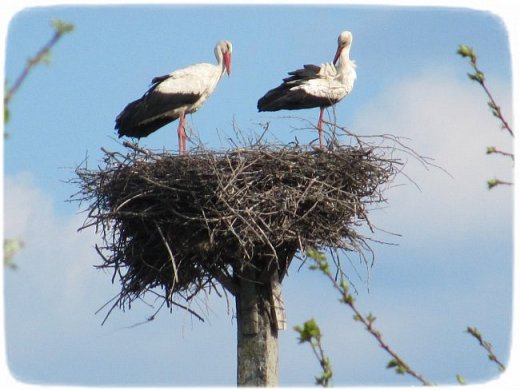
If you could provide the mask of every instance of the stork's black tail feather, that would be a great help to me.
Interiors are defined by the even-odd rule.
[[[143,97],[128,104],[116,118],[115,123],[115,128],[118,132],[119,137],[126,136],[138,138],[145,137],[162,127],[176,119],[168,116],[161,116],[153,118],[149,118],[149,111]]]
[[[257,107],[259,111],[268,111],[291,110],[305,109],[319,107],[327,107],[332,105],[333,103],[329,98],[310,95],[301,89],[294,89],[284,83],[278,87],[267,92],[262,98],[258,100]]]

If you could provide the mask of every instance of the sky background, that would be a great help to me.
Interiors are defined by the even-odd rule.
[[[345,263],[357,288],[358,308],[377,317],[376,325],[390,345],[415,369],[435,383],[454,383],[457,372],[473,383],[496,378],[497,370],[465,330],[468,325],[475,326],[491,341],[498,357],[507,363],[511,343],[513,252],[513,190],[505,185],[488,192],[485,180],[494,177],[512,181],[512,164],[505,158],[484,155],[489,144],[511,152],[511,139],[488,110],[484,93],[466,77],[470,65],[456,54],[457,45],[465,43],[475,48],[489,85],[506,118],[512,118],[511,63],[508,33],[500,18],[487,12],[459,8],[331,6],[195,6],[64,6],[22,10],[10,21],[5,54],[5,77],[12,83],[28,60],[53,34],[49,22],[56,18],[75,24],[74,32],[65,36],[52,51],[50,65],[36,67],[10,104],[11,118],[6,128],[10,136],[4,147],[4,236],[23,239],[26,247],[15,258],[18,270],[4,270],[6,360],[12,375],[23,382],[46,384],[119,385],[234,386],[236,375],[236,324],[232,316],[234,303],[213,295],[201,298],[193,307],[206,315],[204,324],[181,310],[161,311],[154,321],[134,327],[155,312],[151,299],[125,312],[115,311],[102,327],[105,312],[94,313],[119,290],[109,275],[92,267],[101,262],[93,248],[98,239],[93,230],[76,232],[86,218],[76,203],[66,202],[78,189],[67,181],[74,177],[74,168],[88,157],[89,167],[96,167],[102,156],[100,147],[123,152],[112,125],[124,105],[144,94],[152,78],[197,62],[214,62],[213,47],[220,38],[233,42],[232,76],[224,76],[212,97],[187,121],[209,148],[227,148],[234,122],[246,132],[261,132],[261,124],[269,121],[273,140],[311,142],[317,134],[301,128],[317,120],[318,109],[295,112],[257,113],[256,102],[267,90],[278,85],[287,72],[306,64],[332,61],[338,34],[345,29],[353,32],[352,59],[356,60],[358,77],[352,94],[336,106],[336,122],[361,135],[390,133],[403,138],[408,145],[446,169],[426,169],[410,158],[404,171],[420,188],[402,176],[387,192],[388,207],[370,212],[372,222],[383,230],[399,233],[399,237],[379,232],[373,237],[399,245],[374,245],[375,263],[368,273],[363,265]],[[332,362],[334,385],[417,384],[414,380],[384,368],[390,359],[352,317],[352,312],[337,302],[337,297],[324,277],[294,263],[283,287],[290,330],[280,333],[280,385],[311,386],[320,369],[308,346],[299,345],[292,327],[314,317],[324,333],[323,345]],[[176,122],[140,141],[143,147],[177,149]]]

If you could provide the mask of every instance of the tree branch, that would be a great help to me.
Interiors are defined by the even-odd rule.
[[[392,358],[387,364],[387,368],[394,368],[398,374],[408,374],[416,379],[426,386],[435,385],[425,378],[419,373],[410,367],[384,340],[380,332],[372,326],[376,318],[370,313],[366,316],[361,313],[354,303],[354,298],[350,293],[346,279],[342,275],[340,284],[332,274],[328,263],[324,254],[315,250],[309,250],[306,255],[314,260],[316,264],[311,266],[311,269],[320,270],[331,282],[333,286],[341,295],[341,302],[346,304],[351,308],[354,313],[354,320],[361,322],[365,328],[376,340],[381,348],[385,350]]]
[[[498,359],[493,351],[491,343],[483,339],[482,336],[477,328],[468,326],[466,331],[476,339],[477,339],[480,345],[481,346],[486,350],[488,354],[488,358],[492,361],[496,363],[500,371],[505,371],[505,365],[500,361]]]
[[[480,84],[489,99],[488,105],[491,109],[494,116],[498,118],[502,123],[502,127],[508,131],[511,136],[515,136],[510,126],[503,116],[500,106],[496,102],[485,82],[485,76],[483,72],[478,68],[477,63],[477,56],[473,48],[466,45],[459,45],[457,52],[460,55],[464,58],[469,57],[470,61],[470,64],[475,72],[476,73],[468,73],[468,77],[472,80]]]
[[[52,37],[37,53],[34,57],[29,58],[26,65],[11,87],[6,90],[4,98],[4,106],[6,106],[21,86],[33,67],[45,60],[53,46],[57,43],[62,36],[67,33],[72,31],[74,27],[72,24],[67,23],[57,20],[51,22],[52,25],[55,31]]]

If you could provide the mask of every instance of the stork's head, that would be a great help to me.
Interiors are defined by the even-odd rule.
[[[232,46],[231,42],[224,40],[218,42],[215,48],[215,54],[220,64],[220,62],[222,58],[223,62],[225,69],[228,75],[230,75],[231,69],[231,64]]]
[[[341,54],[344,49],[349,49],[352,43],[352,33],[348,31],[344,31],[339,35],[338,40],[338,46],[333,62],[335,65],[338,60]]]

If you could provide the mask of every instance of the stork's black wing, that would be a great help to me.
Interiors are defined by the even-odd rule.
[[[330,99],[313,95],[300,88],[295,88],[303,85],[313,79],[319,78],[320,67],[315,65],[304,65],[303,69],[299,69],[288,73],[290,77],[284,78],[282,84],[275,88],[268,91],[263,97],[258,100],[257,107],[259,111],[276,111],[284,109],[288,110],[292,110],[319,107],[325,107],[331,105]]]
[[[201,97],[197,94],[167,93],[159,92],[156,87],[171,76],[168,75],[156,77],[152,80],[152,85],[146,93],[140,98],[128,104],[116,118],[115,129],[118,130],[119,137],[123,136],[127,136],[139,138],[146,136],[178,118],[179,114],[173,113],[176,109],[186,105],[192,105]]]

